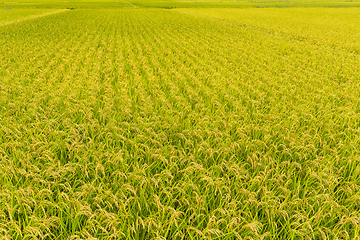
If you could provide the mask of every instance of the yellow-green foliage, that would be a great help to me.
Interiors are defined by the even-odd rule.
[[[0,26],[15,23],[37,17],[46,15],[48,14],[55,13],[60,10],[44,9],[16,9],[8,8],[6,9],[0,9]]]
[[[68,1],[60,0],[27,0],[25,1],[14,1],[0,2],[0,8],[4,7],[7,8],[11,7],[12,8],[117,8],[128,7],[127,1],[119,0],[66,0]]]
[[[359,59],[357,37],[360,27],[354,23],[360,13],[358,9],[334,9],[330,15],[321,9],[266,10],[218,10],[204,11],[133,9],[111,10],[100,9],[68,11],[0,27],[0,235],[8,239],[82,239],[86,238],[115,239],[359,239],[360,203],[360,169],[359,146],[360,108]]]
[[[177,11],[211,19],[215,19],[227,22],[233,22],[255,28],[259,31],[264,31],[288,37],[293,40],[304,41],[310,44],[314,44],[342,49],[351,53],[360,53],[360,32],[356,30],[359,29],[360,21],[359,15],[360,11],[356,8],[344,8],[340,10],[336,8],[267,8],[257,9],[253,8],[249,9],[209,9],[180,9]]]
[[[12,1],[0,2],[0,8],[4,7],[25,8],[119,8],[128,7],[134,5],[138,7],[153,8],[215,8],[219,7],[232,8],[246,8],[253,7],[258,8],[279,7],[283,8],[290,7],[360,7],[360,0],[347,0],[343,1],[333,0],[318,0],[314,1],[304,0],[232,0],[125,0],[66,0],[68,1],[60,0],[27,0],[25,1]]]

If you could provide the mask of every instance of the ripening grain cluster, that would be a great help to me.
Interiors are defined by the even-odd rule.
[[[360,45],[358,41],[360,29],[359,9],[277,9],[124,9],[70,10],[0,26],[0,238],[7,239],[359,239],[360,233]]]

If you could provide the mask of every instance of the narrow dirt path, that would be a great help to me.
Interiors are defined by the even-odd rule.
[[[121,1],[135,8],[139,8],[139,7],[135,5],[124,0]]]

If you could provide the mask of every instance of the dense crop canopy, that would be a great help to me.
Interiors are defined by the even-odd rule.
[[[280,12],[272,9],[256,10],[232,10],[98,9],[66,11],[0,27],[0,235],[15,239],[43,238],[48,239],[84,238],[141,239],[159,238],[164,239],[232,239],[248,237],[252,239],[352,239],[359,237],[360,191],[360,99],[358,26],[343,18],[341,31],[347,36],[327,34],[326,26],[312,18],[305,17],[301,9],[292,9],[296,14],[281,15],[289,18],[275,21]],[[360,10],[351,8],[349,18],[358,19]],[[341,15],[345,9],[333,9]]]

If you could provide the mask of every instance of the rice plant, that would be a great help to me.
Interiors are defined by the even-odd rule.
[[[295,8],[290,9],[152,9],[126,7],[117,9],[75,9],[0,26],[0,236],[4,239],[359,239],[360,231],[360,107],[358,22],[360,9]],[[22,17],[15,15],[1,18],[13,21]]]

